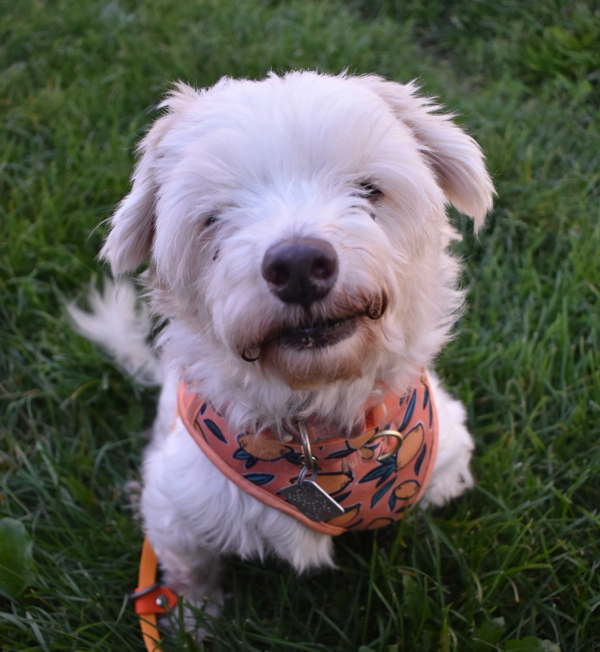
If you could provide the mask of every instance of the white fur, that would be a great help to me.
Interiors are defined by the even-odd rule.
[[[362,418],[364,404],[380,397],[385,386],[402,393],[421,368],[432,365],[462,307],[463,295],[457,288],[458,265],[446,249],[456,236],[444,211],[450,202],[481,225],[492,200],[493,188],[478,145],[410,84],[403,86],[375,77],[330,76],[299,71],[255,82],[224,79],[211,89],[197,91],[181,83],[162,105],[166,110],[143,140],[131,190],[116,212],[102,254],[117,276],[134,270],[149,256],[150,264],[145,279],[154,312],[169,321],[157,341],[167,370],[152,442],[145,454],[142,508],[146,528],[170,582],[198,607],[206,597],[212,614],[222,599],[217,582],[217,556],[233,552],[246,558],[274,553],[300,570],[332,564],[332,538],[309,530],[291,517],[267,507],[241,491],[212,466],[175,417],[175,389],[182,376],[224,413],[232,428],[280,430],[292,418],[314,418],[344,431]],[[308,351],[266,345],[258,362],[246,362],[240,354],[258,349],[277,329],[297,327],[308,317],[301,307],[278,300],[261,275],[261,263],[267,248],[290,237],[320,238],[332,245],[339,259],[339,274],[332,292],[310,307],[310,319],[340,317],[387,298],[387,311],[377,322],[360,316],[354,335],[332,346]],[[136,312],[129,284],[117,292],[110,284],[103,298],[93,294],[93,316],[70,308],[79,330],[108,349],[131,373],[143,367],[158,377],[157,363],[140,335],[149,332],[148,315]],[[473,483],[468,466],[473,446],[461,404],[449,397],[432,374],[432,387],[439,410],[440,442],[433,478],[421,504],[441,505]],[[384,194],[376,204],[359,193],[360,182],[376,184]]]

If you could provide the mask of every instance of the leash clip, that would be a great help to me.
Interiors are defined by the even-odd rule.
[[[176,594],[169,588],[158,583],[155,583],[147,587],[141,589],[137,589],[127,596],[134,601],[134,607],[136,614],[140,615],[147,614],[163,614],[170,610],[177,604],[178,598]]]

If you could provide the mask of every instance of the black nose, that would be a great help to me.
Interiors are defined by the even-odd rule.
[[[298,238],[277,243],[268,249],[263,259],[261,271],[271,290],[282,302],[299,304],[307,309],[314,302],[326,296],[334,285],[338,270],[337,256],[334,249],[327,241],[311,238]]]

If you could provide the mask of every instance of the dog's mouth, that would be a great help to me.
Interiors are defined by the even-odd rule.
[[[383,296],[379,301],[371,303],[367,308],[355,313],[327,319],[322,318],[304,322],[294,326],[277,330],[256,346],[247,349],[240,354],[245,361],[254,361],[259,358],[263,350],[270,346],[280,346],[286,349],[301,351],[321,350],[339,343],[351,337],[357,330],[360,319],[365,318],[375,321],[381,318],[387,308],[387,299]]]
[[[334,345],[348,338],[353,335],[357,328],[357,321],[356,316],[337,319],[326,320],[316,323],[302,325],[298,327],[286,329],[280,332],[278,336],[272,340],[286,347],[300,350],[313,349],[319,349]]]

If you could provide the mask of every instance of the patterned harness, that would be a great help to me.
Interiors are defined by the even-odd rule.
[[[437,415],[427,376],[424,372],[403,396],[387,394],[382,405],[366,410],[364,431],[353,438],[339,437],[321,438],[309,428],[310,450],[316,463],[315,483],[339,506],[339,516],[316,521],[284,498],[285,488],[299,484],[304,461],[302,445],[295,441],[283,442],[268,430],[258,434],[230,431],[225,420],[210,404],[181,382],[178,394],[178,412],[188,431],[212,463],[239,487],[257,499],[294,517],[305,525],[321,533],[337,535],[347,530],[373,529],[381,527],[401,518],[409,507],[417,502],[424,492],[432,472],[437,449],[438,433]]]

